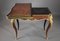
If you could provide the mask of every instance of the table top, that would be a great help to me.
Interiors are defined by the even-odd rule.
[[[31,10],[31,14],[34,15],[49,15],[51,13],[48,8],[49,7],[33,7]]]
[[[11,10],[9,14],[7,15],[12,17],[13,15],[14,17],[17,16],[30,16],[31,12],[31,3],[16,3],[12,9]]]
[[[7,16],[9,17],[7,18],[13,18],[26,17],[32,17],[34,15],[47,15],[51,14],[51,13],[48,8],[49,7],[33,7],[32,8],[31,3],[16,3],[13,8],[12,8],[10,12]]]

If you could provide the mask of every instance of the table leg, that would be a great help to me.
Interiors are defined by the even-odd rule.
[[[49,19],[51,24],[52,27],[53,21],[53,16],[51,14]],[[51,29],[52,31],[52,28]]]
[[[44,30],[45,32],[45,27],[47,20],[45,20],[44,23]]]
[[[19,21],[20,20],[16,19],[18,27],[18,31],[19,29]]]
[[[11,19],[11,22],[15,31],[16,35],[16,39],[17,37],[17,29],[15,25],[15,19]]]
[[[51,17],[48,21],[49,21],[48,28],[47,26],[46,33],[46,39],[48,39],[48,30],[51,28],[53,20],[52,19]]]
[[[51,25],[50,20],[47,28],[46,31],[46,39],[48,39],[48,30],[50,29]]]

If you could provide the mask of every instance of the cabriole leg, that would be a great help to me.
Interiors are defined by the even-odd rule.
[[[13,26],[13,30],[14,28],[16,35],[16,39],[17,37],[17,29],[15,25],[15,19],[11,19],[11,22]]]

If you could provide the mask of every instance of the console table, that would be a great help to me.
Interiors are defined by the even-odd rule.
[[[16,33],[16,38],[17,36],[17,35],[19,28],[19,20],[17,19],[23,19],[24,20],[28,19],[33,20],[35,19],[39,20],[43,19],[44,21],[44,30],[46,34],[46,39],[48,39],[48,31],[50,27],[51,29],[53,19],[52,21],[52,19],[53,17],[51,13],[48,8],[49,7],[33,7],[32,8],[31,3],[16,3],[7,16],[9,20],[10,18],[11,20],[11,22]],[[46,30],[45,27],[47,20],[49,22],[48,25]],[[17,21],[18,29],[16,28],[15,23],[15,19]]]

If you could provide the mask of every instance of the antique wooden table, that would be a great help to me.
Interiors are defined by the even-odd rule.
[[[17,33],[19,29],[19,20],[17,19],[25,19],[23,20],[27,19],[34,20],[35,19],[39,20],[43,19],[44,21],[44,30],[46,33],[46,39],[48,39],[48,31],[52,24],[53,19],[52,21],[52,15],[48,8],[46,7],[33,7],[32,8],[31,3],[16,3],[10,12],[7,16],[8,16],[8,19],[11,19],[11,23],[13,24],[13,27],[16,33],[16,37],[17,37]],[[47,28],[48,29],[45,29],[45,25],[47,21],[49,22]],[[15,19],[17,21],[18,29],[16,28],[15,23]]]

